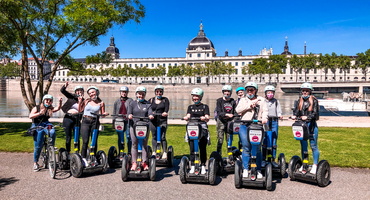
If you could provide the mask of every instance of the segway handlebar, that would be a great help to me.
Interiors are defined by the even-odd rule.
[[[262,121],[260,120],[241,120],[242,123],[262,123]]]
[[[102,116],[108,116],[110,114],[99,114],[91,112],[89,113],[95,116],[101,117]]]
[[[127,116],[126,114],[113,114],[110,116],[115,117],[122,117],[123,118]]]

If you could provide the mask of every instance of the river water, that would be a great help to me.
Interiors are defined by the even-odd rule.
[[[16,91],[0,91],[0,117],[28,117],[29,111],[25,105],[20,90]],[[170,101],[170,105],[169,118],[173,119],[177,119],[185,116],[187,109],[188,105],[191,104],[191,95],[187,90],[186,92],[166,93],[165,92],[164,96],[168,97]],[[291,110],[294,100],[298,99],[298,94],[284,93],[277,93],[276,97],[280,102],[282,109],[283,115],[291,115],[292,111]],[[113,105],[115,100],[119,98],[117,91],[110,91],[112,92],[103,91],[100,96],[102,100],[106,103],[106,110],[111,114],[113,110]],[[202,102],[208,104],[211,112],[211,116],[213,117],[213,111],[216,105],[216,99],[222,96],[221,92],[206,92],[203,98]],[[63,104],[67,99],[58,91],[53,92],[49,92],[56,98],[63,98]],[[341,98],[341,94],[329,94],[329,97],[334,98]],[[64,116],[62,111],[58,111],[60,112],[55,113],[53,117],[62,117]],[[147,99],[155,95],[148,93]],[[129,97],[133,98],[133,94],[131,91]],[[235,94],[232,94],[233,98],[237,98]],[[56,104],[57,101],[54,101],[54,107]],[[259,95],[263,95],[263,93],[259,93]]]

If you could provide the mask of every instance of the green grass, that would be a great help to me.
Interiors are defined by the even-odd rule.
[[[370,134],[368,128],[343,128],[319,127],[319,147],[321,154],[320,159],[328,160],[331,166],[347,167],[370,168]],[[0,151],[7,152],[33,152],[33,138],[25,134],[31,123],[0,123]],[[189,145],[184,141],[185,129],[185,125],[169,125],[167,135],[168,145],[173,145],[176,158],[189,154]],[[300,143],[293,138],[291,131],[291,127],[280,127],[279,131],[278,148],[278,153],[284,153],[288,162],[293,155],[300,155]],[[107,153],[110,146],[117,146],[117,136],[111,124],[105,124],[105,130],[99,135],[99,149],[103,150]],[[211,145],[207,147],[207,151],[208,157],[216,148],[216,129],[213,125],[209,126],[211,134]],[[62,127],[57,127],[57,134],[56,147],[64,147],[65,143],[65,136]],[[224,142],[223,151],[223,155],[226,155],[226,142]],[[311,151],[309,147],[310,161],[312,161]],[[151,146],[151,137],[148,143]],[[236,144],[237,139],[233,141]]]

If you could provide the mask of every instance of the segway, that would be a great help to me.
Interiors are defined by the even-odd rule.
[[[247,132],[246,128],[248,125],[248,131],[247,133],[248,141],[251,147],[250,152],[251,150],[251,155],[249,165],[250,171],[249,169],[249,174],[247,178],[243,178],[242,173],[243,175],[242,159],[236,160],[235,167],[234,183],[236,188],[240,188],[243,186],[249,186],[266,188],[268,191],[272,191],[272,167],[271,163],[268,163],[265,168],[264,178],[257,178],[257,166],[256,161],[258,148],[261,148],[261,143],[264,137],[264,130],[260,120],[241,120],[242,124],[240,127],[240,132]]]
[[[147,117],[141,117],[133,116],[133,118],[136,118],[141,119],[135,123],[134,128],[134,132],[136,137],[138,141],[138,154],[136,162],[137,166],[135,170],[131,170],[132,163],[131,156],[125,154],[122,160],[121,175],[122,181],[126,181],[130,178],[148,178],[152,181],[154,181],[156,177],[156,160],[155,156],[151,156],[151,150],[150,146],[148,146],[147,151],[149,169],[147,170],[143,170],[141,165],[142,163],[142,152],[144,139],[145,139],[149,131],[149,118]]]
[[[233,121],[230,122],[227,130],[228,138],[227,145],[228,157],[226,157],[222,158],[223,162],[222,161],[223,166],[223,170],[227,173],[234,173],[236,160],[239,159],[240,161],[241,151],[241,145],[239,140],[238,147],[234,146],[233,145],[233,139],[235,135],[239,135],[239,131],[241,123],[240,118],[241,117],[235,116],[234,115]]]
[[[285,177],[286,171],[286,161],[284,153],[280,153],[278,157],[278,159],[277,166],[273,167],[275,166],[272,164],[273,155],[272,154],[273,148],[277,148],[275,147],[273,147],[273,132],[271,129],[272,125],[272,121],[269,121],[268,124],[265,124],[265,131],[264,146],[262,154],[263,153],[266,157],[265,163],[270,163],[272,167],[272,172],[282,177]],[[263,170],[265,166],[262,166]]]
[[[188,182],[192,182],[207,183],[214,185],[216,180],[217,165],[216,161],[212,156],[208,161],[208,169],[205,174],[201,174],[201,169],[199,157],[198,143],[200,131],[202,131],[201,123],[199,122],[200,118],[198,117],[191,117],[189,122],[187,124],[186,128],[186,132],[188,139],[194,141],[194,151],[195,159],[194,163],[195,165],[195,169],[194,173],[190,173],[190,167],[191,165],[187,156],[183,156],[180,163],[179,176],[180,174],[180,181],[184,184]]]
[[[156,147],[156,162],[157,166],[162,166],[173,167],[174,151],[173,147],[171,146],[169,146],[166,153],[167,153],[167,158],[164,159],[162,158],[163,154],[161,150],[162,136],[162,128],[161,126],[157,126],[156,129],[156,142],[157,140]],[[162,114],[160,113],[153,113],[154,116],[157,116],[157,124],[159,124],[160,120],[160,116],[162,116]]]
[[[99,132],[99,127],[97,122],[99,121],[100,116],[105,116],[107,115],[99,114],[91,113],[91,114],[96,116],[96,121],[95,126],[93,130],[90,148],[88,151],[88,155],[86,159],[87,161],[87,165],[83,164],[82,156],[78,153],[73,153],[71,156],[70,165],[72,176],[78,178],[84,173],[102,173],[106,171],[107,167],[107,159],[106,155],[104,151],[100,150],[95,154],[95,150],[97,142],[97,140]],[[79,137],[75,137],[75,147],[76,145],[76,139],[78,140]]]
[[[317,166],[317,171],[315,175],[308,172],[311,170],[312,165],[308,165],[308,152],[304,152],[304,156],[303,160],[298,156],[293,156],[290,161],[288,167],[288,173],[291,181],[299,180],[311,182],[316,183],[321,187],[326,187],[330,182],[330,177],[331,173],[330,166],[329,162],[325,160],[320,161]],[[293,135],[295,139],[300,141],[303,140],[307,140],[314,135],[309,135],[309,129],[307,125],[301,118],[297,118],[297,120],[293,123],[292,128]],[[301,172],[299,169],[303,164],[303,169]]]
[[[120,114],[116,115],[112,115],[110,116],[117,117],[114,122],[114,127],[117,133],[117,134],[121,135],[118,142],[122,145],[123,148],[119,150],[119,155],[117,149],[115,146],[111,146],[108,152],[108,163],[110,168],[121,168],[121,166],[123,158],[126,154],[124,151],[125,145],[125,133],[127,138],[129,137],[129,130],[128,123],[125,123],[126,115]],[[129,142],[128,140],[127,143]]]

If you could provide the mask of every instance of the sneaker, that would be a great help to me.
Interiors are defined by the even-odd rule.
[[[142,165],[143,170],[146,171],[150,168],[149,167],[147,163],[148,162],[143,162]]]
[[[261,167],[264,168],[266,165],[266,161],[262,161],[261,163]]]
[[[273,162],[271,163],[273,168],[278,168],[279,166],[275,161],[271,161]]]
[[[192,165],[190,170],[189,173],[194,173],[195,171],[195,166]]]
[[[257,173],[257,179],[262,179],[263,177],[262,173],[260,173],[262,172],[258,170]]]
[[[310,172],[312,174],[316,174],[317,168],[317,164],[313,164],[311,169]]]
[[[156,156],[156,153],[154,152],[152,152],[152,156]]]
[[[83,160],[83,163],[86,168],[88,165],[89,165],[87,160],[86,159],[86,158],[81,159]]]
[[[137,163],[136,162],[132,162],[132,165],[130,170],[133,171],[135,171],[137,167]]]
[[[303,170],[303,164],[299,169],[300,172],[304,171]]]
[[[34,163],[33,170],[36,172],[40,170],[40,168],[38,164],[39,163]]]
[[[167,159],[167,152],[163,152],[162,157],[162,159]]]
[[[248,178],[249,174],[248,170],[247,169],[243,169],[243,178]]]
[[[201,168],[201,174],[206,174],[206,169],[204,165],[202,165]]]

